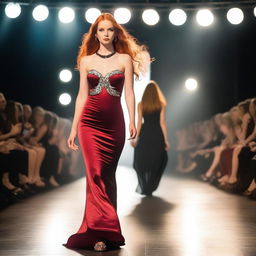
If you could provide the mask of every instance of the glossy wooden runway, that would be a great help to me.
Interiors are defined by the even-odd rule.
[[[82,220],[85,200],[85,178],[79,180],[51,191],[27,199],[0,211],[0,255],[9,256],[17,256],[21,255],[32,256],[100,255],[115,256],[226,256],[256,256],[256,202],[243,197],[228,194],[199,181],[170,177],[163,177],[158,190],[153,198],[144,198],[134,192],[136,185],[136,177],[134,171],[125,167],[119,167],[117,171],[118,193],[118,210],[123,234],[126,239],[126,245],[120,250],[105,252],[96,252],[83,250],[77,251],[69,250],[62,245],[71,234],[77,230]]]

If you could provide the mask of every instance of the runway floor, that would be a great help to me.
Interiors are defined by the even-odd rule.
[[[0,255],[9,256],[38,256],[95,255],[118,256],[229,256],[256,256],[256,202],[241,196],[228,194],[200,181],[175,177],[164,176],[158,189],[151,198],[146,198],[134,192],[137,183],[134,169],[119,166],[117,171],[118,193],[118,212],[123,234],[126,240],[126,245],[119,250],[104,252],[97,252],[85,250],[74,251],[66,248],[62,245],[70,235],[76,231],[81,223],[85,204],[85,178],[81,179],[48,192],[36,195],[0,211]]]

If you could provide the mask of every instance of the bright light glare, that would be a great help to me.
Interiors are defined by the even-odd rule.
[[[39,5],[37,6],[33,9],[33,10],[32,14],[34,19],[38,21],[42,21],[46,20],[49,14],[49,10],[48,10],[47,6],[43,5]]]
[[[59,97],[59,101],[62,105],[66,105],[70,104],[71,100],[71,98],[70,94],[66,93],[62,93]]]
[[[59,20],[63,23],[69,23],[73,21],[75,17],[75,13],[73,9],[69,7],[64,7],[62,8],[61,8],[58,14]]]
[[[21,8],[19,4],[17,3],[10,2],[12,3],[8,3],[5,8],[5,13],[7,17],[12,18],[16,18],[20,15],[21,11]]]
[[[243,20],[244,19],[244,15],[242,10],[238,8],[231,8],[227,13],[227,18],[230,23],[234,25],[240,24]]]
[[[101,11],[99,9],[95,8],[88,8],[90,9],[86,10],[85,14],[85,18],[87,22],[92,24],[93,23],[95,22],[97,18],[101,15]]]
[[[212,12],[210,10],[206,9],[201,9],[203,10],[199,10],[196,15],[196,19],[199,25],[202,26],[206,27],[211,25],[212,24],[214,20],[214,16]]]
[[[72,79],[72,75],[71,71],[67,69],[63,69],[59,74],[59,77],[62,82],[68,82]]]
[[[181,9],[175,9],[171,11],[169,15],[169,19],[172,24],[178,26],[182,25],[186,22],[187,16],[185,12]]]
[[[129,9],[125,8],[117,8],[114,12],[114,16],[116,20],[119,24],[123,24],[128,23],[131,17],[131,11]]]
[[[193,91],[197,89],[198,85],[197,81],[193,78],[188,78],[185,83],[185,86],[187,90]]]
[[[144,22],[148,25],[152,26],[158,23],[160,19],[159,15],[157,11],[153,9],[148,9],[144,11],[143,10],[142,18]]]

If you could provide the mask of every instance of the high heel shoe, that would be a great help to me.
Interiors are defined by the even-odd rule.
[[[2,194],[8,199],[9,203],[10,204],[15,203],[19,201],[21,200],[17,197],[17,196],[12,193],[10,189],[9,189],[5,186],[2,184],[0,184],[0,193]]]
[[[106,251],[107,249],[107,248],[106,244],[102,241],[97,241],[99,242],[96,242],[94,246],[94,250],[97,251],[101,252],[102,251]]]
[[[28,195],[28,196],[36,194],[37,192],[34,188],[33,190],[33,186],[30,185],[32,184],[26,183],[24,184],[20,184],[20,187],[25,190],[25,191]]]
[[[212,177],[207,177],[206,174],[201,174],[203,175],[200,175],[201,180],[205,182],[208,182],[211,178]]]
[[[252,193],[253,192],[247,189],[241,194],[244,196],[245,196],[249,197]]]
[[[18,187],[16,187],[12,189],[8,189],[11,193],[19,199],[20,199],[20,200],[25,198],[26,197],[26,193],[25,192],[22,188]]]
[[[233,182],[235,183],[226,183],[222,188],[226,191],[230,193],[237,193],[238,191],[238,182]]]

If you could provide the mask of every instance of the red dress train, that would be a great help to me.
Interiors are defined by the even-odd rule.
[[[121,232],[121,228],[117,214],[117,192],[115,174],[117,166],[125,141],[125,126],[123,112],[121,104],[121,97],[124,81],[124,73],[119,70],[114,70],[110,72],[105,76],[95,70],[90,70],[87,76],[89,87],[89,94],[85,104],[83,110],[78,127],[78,136],[84,158],[86,169],[86,198],[84,216],[79,230],[74,234],[69,237],[67,243],[63,245],[69,248],[89,249],[94,247],[96,241],[104,241],[109,248],[125,245],[125,240]]]

